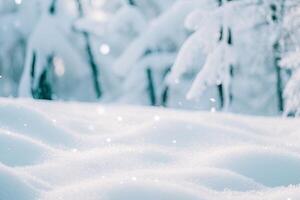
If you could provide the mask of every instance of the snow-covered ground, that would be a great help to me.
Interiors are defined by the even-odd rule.
[[[300,175],[300,120],[296,119],[267,118],[211,113],[189,112],[138,107],[110,106],[91,104],[33,102],[28,100],[13,100],[0,99],[0,200],[30,200],[35,199],[60,200],[93,199],[108,200],[234,200],[295,200],[300,199]]]

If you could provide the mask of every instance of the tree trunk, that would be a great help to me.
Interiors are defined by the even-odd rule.
[[[85,49],[88,57],[88,61],[91,68],[92,74],[93,83],[96,95],[99,100],[102,96],[102,90],[99,78],[100,74],[100,72],[99,68],[96,63],[92,50],[92,47],[90,41],[90,37],[88,33],[84,31],[82,33],[84,38],[85,44]],[[79,16],[82,17],[83,17],[84,14],[81,2],[81,0],[77,0],[77,4]]]
[[[36,53],[37,52],[33,51],[32,56],[31,65],[31,69],[30,74],[31,78],[30,81],[31,79],[30,85],[31,83],[31,93],[34,98],[34,87],[35,71],[36,59],[37,55],[36,57]]]
[[[128,4],[133,6],[137,5],[136,4],[134,0],[128,0]]]
[[[223,85],[221,84],[217,86],[219,95],[220,107],[221,108],[225,107],[224,106],[224,96]]]
[[[56,11],[57,6],[56,8],[57,0],[52,0],[51,4],[49,8],[49,12],[52,16],[53,15],[57,12]]]
[[[52,100],[52,90],[50,77],[50,73],[53,68],[53,60],[54,56],[52,55],[50,55],[47,59],[47,65],[44,69],[44,70],[41,75],[39,79],[38,86],[37,90],[36,91],[35,90],[37,99]]]
[[[167,107],[168,100],[169,96],[169,87],[168,86],[164,88],[166,89],[163,90],[162,97],[162,102],[161,102],[163,107]]]
[[[51,82],[49,79],[50,73],[49,73],[52,68],[53,64],[53,55],[50,55],[47,59],[47,63],[40,77],[36,77],[35,75],[35,71],[37,56],[35,50],[32,55],[31,72],[30,71],[31,77],[31,89],[32,97],[35,99],[41,99],[48,100],[52,100],[52,91]],[[35,81],[37,78],[38,82],[38,83],[36,87],[35,86]]]
[[[278,101],[278,110],[281,112],[285,111],[284,110],[283,88],[283,83],[281,71],[282,71],[280,66],[279,63],[281,59],[280,42],[279,44],[280,37],[275,43],[273,46],[274,64],[276,76],[276,93]],[[281,0],[281,2],[278,9],[277,4],[271,4],[270,7],[272,13],[271,14],[271,18],[274,24],[277,24],[277,26],[282,26],[283,20],[285,13],[285,0]],[[280,12],[277,11],[279,10]]]
[[[283,83],[281,73],[281,68],[279,64],[279,63],[281,59],[279,55],[279,45],[280,44],[276,43],[273,48],[274,50],[275,57],[274,62],[274,64],[276,72],[276,91],[278,102],[278,109],[281,113],[282,112],[284,111],[284,107],[283,90]]]
[[[218,91],[220,106],[221,109],[223,109],[224,105],[224,97],[223,84],[219,84],[217,87]],[[222,42],[224,35],[224,33],[223,26],[220,27],[219,36],[219,42]],[[222,0],[219,0],[219,6],[223,5],[222,4]]]
[[[153,73],[151,69],[149,68],[147,68],[146,72],[147,76],[148,86],[148,93],[151,105],[154,106],[155,106],[157,102],[156,99],[156,95],[154,83],[153,77]]]

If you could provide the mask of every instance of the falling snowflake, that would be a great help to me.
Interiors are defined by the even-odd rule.
[[[107,138],[106,141],[107,143],[111,143],[112,139],[111,141],[111,138]]]
[[[155,116],[154,117],[155,122],[156,121],[160,121],[161,117],[157,115]]]

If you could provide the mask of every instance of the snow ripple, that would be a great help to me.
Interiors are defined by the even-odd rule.
[[[96,104],[55,103],[35,102],[24,100],[12,101],[1,99],[0,106],[0,200],[15,199],[40,199],[49,200],[64,199],[139,200],[205,200],[234,199],[253,200],[261,199],[280,200],[300,199],[300,135],[295,133],[300,131],[299,119],[254,118],[224,114],[199,113],[168,110],[118,106],[100,106]]]

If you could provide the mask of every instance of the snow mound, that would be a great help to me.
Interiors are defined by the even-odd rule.
[[[187,112],[154,108],[133,107],[91,104],[34,102],[29,100],[14,100],[0,99],[0,199],[33,199],[54,200],[58,199],[121,200],[169,200],[200,200],[239,199],[248,200],[265,199],[276,200],[300,198],[300,128],[298,119],[264,118],[212,113]]]
[[[42,161],[44,156],[45,158],[51,154],[51,149],[45,145],[42,144],[37,141],[31,139],[18,134],[11,133],[10,131],[4,131],[2,134],[0,131],[0,153],[1,151],[0,158],[1,162],[7,165],[12,166],[24,166],[37,163]],[[26,154],[23,153],[26,152]],[[21,157],[19,156],[22,155]]]
[[[229,169],[245,176],[250,177],[256,181],[268,186],[272,187],[281,186],[287,186],[293,184],[295,185],[300,183],[300,158],[298,154],[294,154],[290,152],[283,151],[272,148],[261,149],[253,148],[239,148],[228,152],[222,152],[223,155],[219,155],[216,157],[222,157],[217,159],[213,157],[214,161],[218,167]]]
[[[35,199],[37,196],[37,192],[34,188],[24,181],[22,176],[17,174],[11,169],[8,168],[1,164],[0,165],[0,184],[1,188],[0,193],[0,198],[1,200],[10,199],[17,199],[28,200]]]

